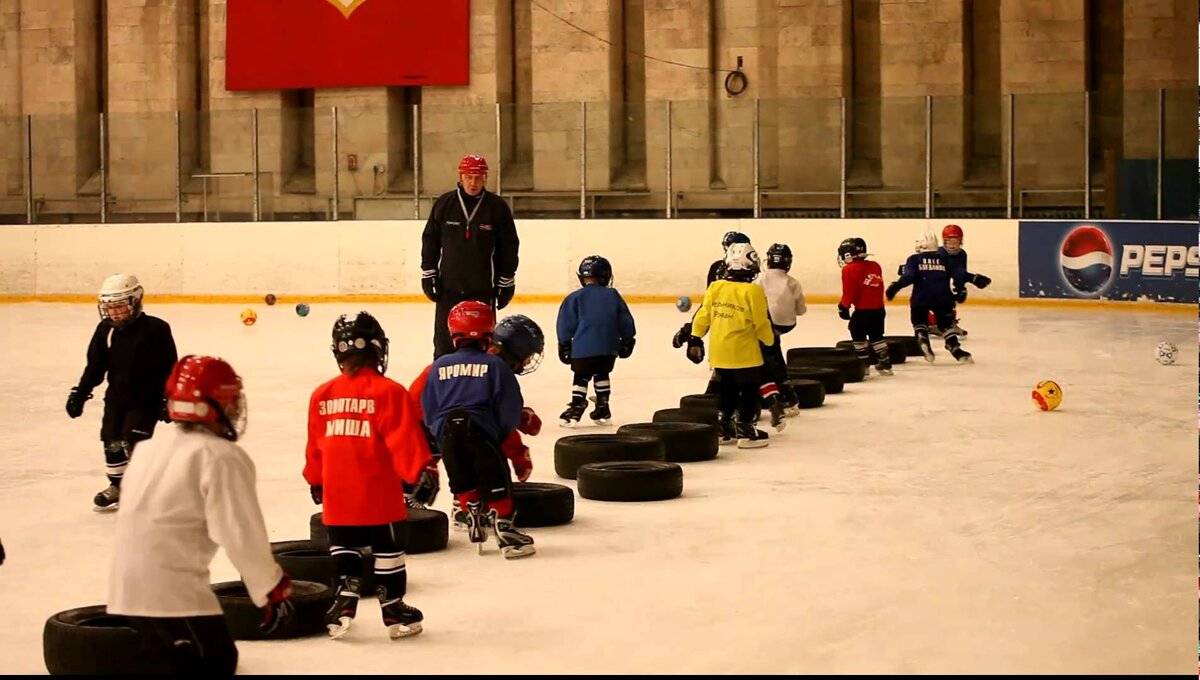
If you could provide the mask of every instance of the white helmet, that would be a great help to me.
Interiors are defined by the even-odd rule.
[[[102,319],[107,319],[114,325],[123,325],[135,319],[141,314],[144,290],[136,276],[123,274],[115,274],[106,278],[102,284],[98,296],[98,310]],[[113,319],[113,312],[126,306],[128,310],[126,314],[119,314],[120,319]]]
[[[733,280],[748,282],[753,281],[761,269],[761,263],[758,254],[750,243],[732,243],[727,250],[725,259],[726,271],[726,278]]]
[[[924,252],[937,252],[939,245],[938,237],[935,233],[927,231],[919,235],[915,241],[915,252],[919,253]]]

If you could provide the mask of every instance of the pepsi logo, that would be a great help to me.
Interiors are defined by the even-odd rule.
[[[1071,230],[1062,243],[1059,260],[1062,273],[1067,284],[1078,294],[1088,296],[1096,296],[1110,283],[1114,269],[1114,251],[1108,236],[1098,226],[1084,225]]]

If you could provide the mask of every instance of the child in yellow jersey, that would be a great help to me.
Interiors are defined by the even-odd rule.
[[[760,398],[760,387],[764,387],[763,356],[760,343],[769,347],[776,341],[768,315],[768,302],[762,288],[753,283],[761,268],[758,255],[749,243],[735,243],[727,250],[725,275],[708,286],[703,301],[692,322],[692,335],[698,339],[709,333],[709,362],[720,382],[719,410],[722,444],[736,441],[739,448],[759,448],[768,445],[768,434],[755,428],[754,421]],[[770,394],[762,393],[761,398],[768,407],[773,406],[776,396],[773,389]],[[736,427],[733,422],[735,410],[737,415]]]

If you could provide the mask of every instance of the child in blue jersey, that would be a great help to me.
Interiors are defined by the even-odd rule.
[[[612,418],[609,402],[611,392],[610,375],[617,358],[628,358],[634,349],[636,330],[634,320],[620,293],[612,286],[612,266],[606,258],[593,255],[582,259],[577,272],[582,288],[569,294],[560,306],[556,325],[560,360],[571,367],[574,374],[571,401],[560,417],[560,424],[570,428],[580,421],[587,405],[588,384],[594,382],[595,406],[589,417],[598,424],[607,424]]]
[[[953,312],[956,295],[951,289],[952,282],[957,290],[963,290],[967,280],[967,272],[938,253],[938,239],[935,233],[925,232],[916,241],[916,253],[910,256],[906,262],[901,277],[886,288],[886,298],[892,301],[900,289],[913,284],[913,291],[910,303],[911,320],[918,343],[927,361],[934,362],[934,357],[929,338],[929,319],[931,313],[936,322],[936,327],[942,331],[946,348],[959,363],[974,363],[971,354],[961,348],[958,335],[954,328]]]
[[[991,282],[990,278],[981,274],[971,274],[968,268],[966,251],[962,248],[963,238],[963,231],[961,227],[955,224],[945,226],[942,232],[942,245],[938,251],[946,261],[952,263],[966,272],[966,281],[981,289],[986,288]],[[956,305],[952,313],[953,327],[960,337],[965,337],[968,333],[959,326]],[[963,287],[955,291],[955,303],[965,302],[967,295],[966,289]]]
[[[435,359],[420,397],[424,423],[435,440],[447,472],[450,489],[466,512],[468,538],[482,553],[488,528],[493,528],[502,556],[511,559],[535,554],[533,539],[515,527],[511,473],[500,443],[521,424],[524,401],[513,370],[504,358],[489,352],[495,329],[495,315],[489,303],[466,300],[450,310],[447,321],[454,351]]]

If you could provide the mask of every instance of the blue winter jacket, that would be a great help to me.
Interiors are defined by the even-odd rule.
[[[620,341],[634,339],[636,331],[634,320],[624,300],[616,289],[591,283],[569,294],[560,306],[556,327],[559,344],[570,342],[572,359],[599,356],[617,356]]]

